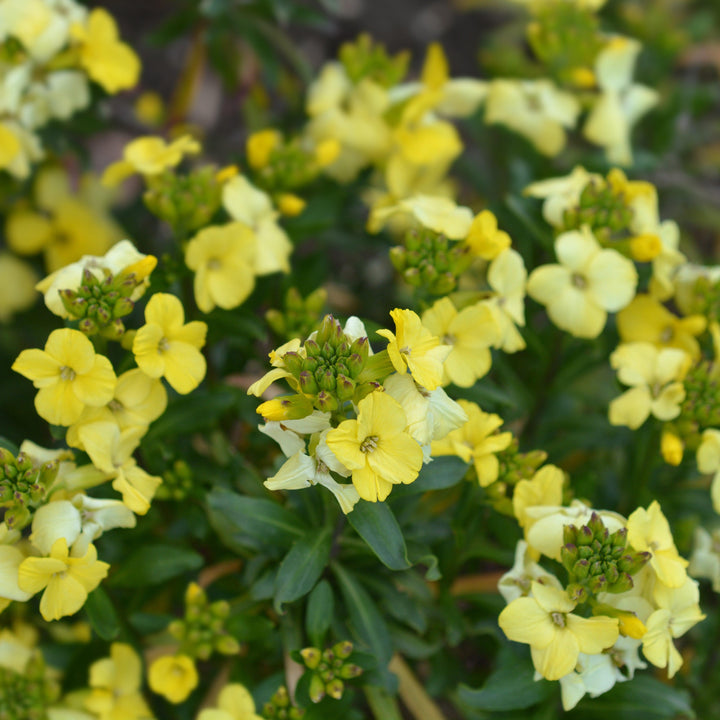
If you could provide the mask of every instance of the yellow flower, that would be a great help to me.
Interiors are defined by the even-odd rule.
[[[676,316],[650,295],[639,294],[635,297],[630,304],[618,313],[617,320],[618,329],[622,342],[626,343],[639,341],[652,343],[658,347],[676,348],[684,351],[694,358],[700,357],[700,346],[695,336],[700,335],[706,328],[707,322],[703,315],[692,315],[683,318]]]
[[[531,479],[523,479],[518,482],[513,493],[513,511],[521,527],[528,528],[533,524],[534,519],[526,510],[539,506],[562,506],[562,490],[564,482],[564,475],[561,469],[553,465],[545,465],[536,472]]]
[[[640,427],[651,414],[660,420],[667,421],[675,418],[680,414],[681,404],[685,398],[685,389],[682,381],[691,363],[691,357],[681,350],[666,348],[660,350],[650,343],[639,342],[621,344],[610,356],[610,365],[618,371],[618,380],[631,388],[611,402],[609,408],[609,420],[612,425],[624,425],[633,429]]]
[[[438,337],[433,335],[430,330],[424,327],[418,315],[411,310],[393,309],[390,314],[395,323],[396,333],[385,329],[377,330],[378,334],[389,340],[387,350],[393,366],[398,373],[402,374],[409,370],[416,382],[431,392],[442,383],[443,364],[452,349],[450,345],[441,345]]]
[[[110,362],[105,356],[95,354],[92,342],[81,332],[70,329],[58,329],[50,334],[44,350],[32,349],[22,351],[11,368],[34,382],[34,386],[39,389],[35,399],[35,406],[39,415],[52,424],[61,425],[70,425],[78,420],[86,406],[98,407],[104,405],[112,399],[116,383],[116,377]]]
[[[236,683],[225,685],[219,696],[217,708],[207,709],[202,710],[198,716],[197,720],[263,720],[260,716],[256,714],[254,701],[250,693],[243,685]]]
[[[657,585],[653,593],[653,598],[659,608],[652,613],[646,622],[647,631],[642,638],[643,644],[642,649],[645,656],[655,667],[667,667],[668,677],[672,678],[682,664],[682,657],[674,646],[673,639],[681,636],[694,625],[706,618],[699,608],[699,593],[697,581],[685,577],[684,583],[677,587],[670,588],[661,584]]]
[[[585,618],[571,613],[577,603],[572,602],[564,590],[534,581],[532,585],[532,596],[516,598],[502,611],[498,619],[499,625],[510,640],[530,645],[534,664],[537,671],[548,680],[558,680],[574,670],[580,652],[588,654],[598,654],[615,643],[619,635],[617,619],[604,616]]]
[[[416,479],[423,462],[423,453],[419,444],[406,432],[407,422],[405,414],[399,404],[385,392],[375,391],[359,402],[357,420],[345,420],[336,428],[328,432],[326,441],[328,447],[342,464],[352,472],[352,481],[361,498],[373,502],[385,500],[395,483],[409,484]]]
[[[431,456],[455,455],[468,463],[473,462],[480,485],[485,487],[498,480],[499,464],[496,454],[509,446],[512,441],[511,432],[499,433],[495,431],[504,423],[499,415],[485,413],[474,403],[461,399],[457,402],[468,417],[467,422],[461,427],[451,432],[443,439],[433,442],[431,448]]]
[[[98,660],[89,667],[89,685],[92,689],[85,701],[85,708],[98,716],[99,720],[150,720],[152,713],[141,694],[142,668],[139,656],[130,645],[123,643],[112,643],[109,657]]]
[[[157,175],[178,165],[186,154],[197,154],[201,148],[200,144],[188,135],[184,135],[168,144],[161,138],[156,136],[146,136],[138,138],[126,145],[123,152],[123,160],[113,163],[105,169],[102,178],[102,184],[113,187],[118,184],[134,173],[139,173],[145,176]]]
[[[118,39],[117,26],[112,16],[103,8],[95,8],[89,15],[86,26],[75,25],[72,30],[74,38],[80,42],[80,63],[91,78],[97,82],[109,93],[113,93],[134,87],[138,80],[141,67],[139,58],[130,47]]]
[[[208,326],[204,322],[196,321],[185,324],[183,307],[179,299],[173,295],[156,292],[147,304],[145,311],[146,324],[138,330],[135,336],[132,349],[137,363],[141,370],[153,378],[165,377],[169,384],[180,394],[187,394],[197,387],[204,377],[206,370],[206,361],[199,349],[204,345]]]
[[[484,302],[490,307],[499,326],[499,337],[494,346],[508,353],[512,353],[524,349],[526,344],[517,327],[525,325],[524,303],[527,274],[522,256],[512,248],[508,248],[491,261],[487,275],[487,281],[493,292],[492,297]]]
[[[658,502],[654,500],[647,509],[641,508],[636,509],[629,517],[627,523],[628,537],[628,543],[637,552],[649,551],[652,555],[649,564],[656,574],[661,583],[671,588],[681,587],[685,582],[687,576],[685,569],[689,563],[684,558],[680,557],[675,546],[668,522],[664,515]]]
[[[233,219],[248,226],[255,234],[254,274],[259,275],[290,271],[289,257],[293,248],[290,239],[277,222],[278,212],[274,209],[270,196],[254,186],[243,175],[237,175],[229,180],[223,187],[223,206]]]
[[[701,443],[697,450],[696,458],[699,471],[704,474],[714,473],[711,485],[711,499],[715,512],[720,513],[720,430],[709,428],[704,431],[702,435]]]
[[[464,242],[470,247],[473,254],[486,260],[493,260],[511,245],[510,236],[505,232],[498,229],[497,219],[492,212],[485,210],[475,216]]]
[[[632,152],[630,144],[630,135],[633,125],[649,110],[656,104],[659,98],[657,91],[645,86],[632,83],[635,61],[641,47],[640,43],[633,39],[621,36],[615,36],[610,39],[606,46],[597,56],[595,63],[595,73],[601,92],[588,116],[583,129],[584,136],[592,142],[603,147],[610,163],[628,165],[632,164]]]
[[[86,408],[78,421],[69,427],[66,437],[66,443],[72,447],[83,448],[78,432],[82,426],[89,423],[101,421],[115,423],[121,431],[130,428],[146,428],[165,411],[167,404],[167,391],[160,380],[149,377],[138,368],[124,372],[118,379],[113,398],[105,406],[98,408]]]
[[[596,338],[604,328],[608,312],[616,312],[627,305],[634,297],[638,277],[633,263],[614,250],[601,248],[591,231],[586,226],[580,231],[572,231],[561,234],[555,241],[555,250],[560,263],[541,266],[533,271],[528,279],[527,290],[534,299],[546,306],[549,317],[558,326],[579,338]]]
[[[368,231],[372,233],[379,232],[388,220],[392,219],[393,229],[403,229],[407,227],[409,221],[436,232],[441,233],[450,239],[460,240],[466,237],[472,222],[472,214],[468,207],[459,206],[449,198],[419,194],[402,200],[398,203],[385,206],[374,206],[368,218],[367,227]]]
[[[0,323],[8,321],[16,313],[27,309],[35,303],[37,297],[34,286],[38,278],[31,265],[7,252],[0,252]]]
[[[193,660],[184,654],[162,656],[153,662],[149,668],[148,677],[150,688],[155,692],[163,696],[170,702],[176,704],[183,702],[197,685],[199,680],[198,674]]]
[[[452,348],[445,361],[442,382],[443,386],[451,383],[464,388],[470,387],[488,372],[492,361],[490,349],[499,339],[499,326],[494,314],[487,304],[478,304],[467,307],[458,312],[449,298],[444,296],[422,315],[422,323],[430,332]]]
[[[256,251],[256,238],[252,230],[240,221],[218,226],[205,227],[191,239],[186,249],[185,256],[186,265],[195,272],[194,283],[194,292],[198,307],[202,312],[209,313],[216,305],[227,310],[240,306],[252,291],[255,285],[254,262]]]
[[[248,163],[253,169],[258,170],[262,169],[269,163],[271,155],[274,149],[282,143],[282,136],[279,131],[272,129],[266,129],[251,134],[248,138],[246,144],[246,152]]]
[[[161,481],[160,477],[150,475],[138,466],[132,455],[145,431],[144,427],[132,427],[121,431],[114,422],[99,421],[82,425],[78,431],[78,438],[95,466],[113,480],[112,487],[122,494],[123,503],[136,514],[143,515],[148,511],[152,499]]]
[[[97,552],[93,544],[89,544],[83,557],[75,557],[69,551],[65,537],[60,537],[53,545],[49,557],[28,557],[21,564],[19,568],[18,584],[21,589],[34,594],[44,589],[40,604],[40,612],[46,621],[56,620],[64,616],[71,615],[78,611],[84,604],[89,593],[97,587],[101,580],[105,577],[110,566],[104,562],[97,560]]]
[[[580,105],[573,95],[558,90],[553,83],[547,80],[527,80],[523,81],[502,79],[491,81],[487,95],[485,119],[488,124],[499,123],[526,137],[540,153],[550,156],[557,155],[565,145],[566,139],[565,129],[573,128],[580,110]]]

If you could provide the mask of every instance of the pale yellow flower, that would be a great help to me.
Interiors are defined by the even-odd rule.
[[[95,589],[107,573],[110,566],[104,562],[97,560],[97,551],[91,543],[83,556],[77,557],[70,553],[65,538],[61,536],[53,545],[49,557],[27,557],[19,567],[18,585],[23,590],[34,594],[44,589],[40,604],[40,612],[46,621],[55,620],[67,615],[72,615],[84,605],[89,592]]]
[[[499,625],[510,640],[530,644],[533,662],[538,672],[548,680],[557,680],[574,670],[580,653],[597,654],[614,644],[619,634],[617,619],[604,616],[585,618],[571,613],[576,605],[563,590],[534,581],[532,585],[532,596],[516,598],[501,613],[498,619]]]
[[[499,339],[500,329],[495,315],[487,304],[475,304],[458,311],[447,296],[437,301],[422,315],[422,323],[430,332],[452,348],[444,362],[442,384],[446,385],[452,383],[460,387],[470,387],[488,372],[492,361],[490,349]]]
[[[96,661],[90,666],[89,677],[90,694],[85,698],[85,708],[96,714],[100,720],[149,720],[154,716],[140,692],[142,683],[142,666],[139,656],[129,644],[121,643],[111,643],[110,656]]]
[[[566,144],[566,129],[574,128],[580,109],[580,105],[574,96],[560,90],[549,80],[518,80],[500,79],[490,82],[486,100],[485,121],[490,124],[501,124],[527,138],[541,154],[552,156],[557,155]]]
[[[464,462],[473,463],[480,486],[485,487],[498,480],[499,464],[497,453],[507,448],[512,441],[512,434],[508,432],[500,433],[496,432],[503,422],[500,416],[483,412],[475,403],[461,399],[457,402],[469,419],[463,426],[449,433],[445,438],[433,442],[431,448],[431,456],[455,455],[461,458]]]
[[[38,298],[34,287],[39,278],[31,265],[9,253],[2,251],[0,255],[0,323],[9,321],[14,314],[29,309]]]
[[[240,222],[234,222],[219,226],[206,227],[196,234],[189,242],[185,252],[185,264],[195,272],[194,283],[194,294],[199,309],[207,314],[216,306],[226,309],[232,309],[243,303],[255,286],[254,267],[257,240],[254,233],[248,226]]]
[[[145,311],[146,324],[137,331],[133,343],[133,353],[139,368],[149,376],[154,378],[165,377],[169,384],[180,394],[187,394],[196,388],[205,376],[206,368],[206,361],[200,350],[205,343],[207,325],[200,321],[184,322],[184,310],[179,299],[173,295],[156,292],[147,304]]]
[[[627,523],[628,537],[628,543],[637,552],[649,551],[652,555],[649,564],[656,574],[661,583],[671,588],[679,588],[685,583],[687,575],[685,569],[689,563],[679,555],[675,546],[668,522],[662,512],[660,505],[657,501],[653,501],[647,509],[641,508],[636,509],[629,517]]]
[[[341,463],[352,472],[352,481],[361,498],[373,502],[385,500],[395,483],[409,484],[416,479],[423,462],[423,453],[421,447],[406,431],[407,419],[400,405],[386,393],[375,390],[358,403],[357,419],[345,420],[336,428],[329,431],[326,438],[327,446]]]
[[[261,716],[257,715],[255,705],[252,697],[248,690],[242,685],[234,682],[225,686],[220,693],[216,708],[202,709],[196,720],[262,720]]]
[[[616,312],[626,306],[634,297],[638,278],[634,264],[614,250],[601,248],[591,231],[586,226],[580,231],[572,231],[561,234],[555,241],[555,250],[560,264],[543,265],[531,272],[527,285],[527,291],[534,299],[546,306],[549,317],[556,325],[578,337],[587,338],[597,337],[604,328],[608,312]]]
[[[511,246],[511,238],[506,232],[499,230],[497,220],[494,214],[487,209],[475,216],[466,236],[465,241],[475,256],[488,260],[493,260]]]
[[[611,402],[609,408],[610,423],[614,425],[624,425],[633,429],[640,427],[651,414],[658,419],[665,421],[674,419],[680,414],[681,404],[685,398],[685,389],[682,381],[691,363],[690,355],[681,350],[670,348],[659,349],[650,343],[622,343],[610,356],[610,365],[618,371],[618,380],[631,388]]]

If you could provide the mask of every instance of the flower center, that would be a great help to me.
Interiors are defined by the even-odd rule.
[[[167,338],[166,337],[162,337],[160,341],[158,343],[158,350],[161,354],[162,353],[166,352],[169,348],[169,342]]]
[[[553,623],[561,628],[565,628],[566,624],[565,615],[559,612],[553,612],[550,616]]]
[[[210,258],[207,263],[207,268],[214,271],[221,269],[222,265],[221,261],[217,258]]]
[[[663,343],[668,343],[673,339],[674,333],[672,326],[667,326],[661,331],[659,340]]]
[[[62,366],[60,369],[60,376],[62,380],[67,381],[73,381],[77,375],[74,370],[68,366]]]
[[[108,403],[107,407],[113,412],[117,412],[122,411],[123,407],[122,403],[118,400],[117,399],[113,399]]]
[[[373,452],[377,448],[378,440],[379,440],[378,436],[372,435],[365,438],[360,445],[360,451],[367,454]]]
[[[571,280],[572,284],[576,287],[581,290],[585,289],[588,285],[587,280],[582,274],[578,273],[573,273]]]
[[[448,333],[444,335],[442,339],[442,343],[445,344],[454,345],[456,341],[456,340],[455,336],[449,333]]]

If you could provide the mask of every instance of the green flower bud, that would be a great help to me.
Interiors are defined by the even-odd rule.
[[[343,660],[348,658],[352,654],[353,650],[353,643],[348,640],[337,642],[332,648],[334,655]]]
[[[338,408],[338,403],[336,399],[326,391],[322,390],[317,394],[316,401],[316,408],[323,412],[335,412]]]
[[[336,386],[336,393],[339,401],[342,402],[349,400],[353,397],[355,390],[355,383],[349,378],[343,375],[338,375]]]
[[[120,318],[129,314],[133,311],[135,303],[127,297],[122,297],[114,303],[112,313],[114,318]]]
[[[344,691],[344,684],[342,680],[338,678],[334,678],[334,679],[327,683],[325,687],[327,694],[334,699],[337,700],[341,699]]]
[[[312,670],[316,669],[318,666],[322,657],[322,652],[317,648],[311,647],[300,650],[300,654],[306,667]]]
[[[330,393],[334,392],[336,387],[336,379],[334,374],[331,369],[326,369],[317,374],[316,377],[317,382],[320,389]]]
[[[345,663],[340,669],[338,673],[339,677],[346,680],[351,679],[357,677],[363,673],[363,669],[359,666],[355,664],[349,663]]]
[[[585,524],[578,529],[577,538],[576,542],[578,546],[587,546],[591,544],[594,538],[592,530]]]
[[[215,642],[215,649],[220,653],[224,655],[231,655],[238,654],[241,648],[240,644],[236,639],[229,635],[221,635]]]
[[[620,573],[618,579],[613,583],[607,587],[607,592],[615,594],[626,592],[633,588],[634,584],[631,576],[626,573]]]
[[[389,249],[389,258],[393,266],[397,272],[401,273],[407,268],[407,253],[405,248],[401,246],[395,246]]]
[[[319,703],[324,698],[326,693],[325,684],[321,678],[317,673],[313,673],[311,679],[309,689],[309,697],[313,703]]]
[[[314,395],[318,393],[319,389],[318,383],[310,372],[304,370],[298,374],[298,379],[300,386],[302,392],[308,395]]]
[[[577,583],[572,583],[567,586],[566,591],[570,599],[577,604],[580,604],[587,601],[589,597],[587,590],[585,587]]]
[[[572,570],[572,575],[576,578],[580,580],[587,578],[590,574],[590,562],[586,559],[580,559],[573,565]]]

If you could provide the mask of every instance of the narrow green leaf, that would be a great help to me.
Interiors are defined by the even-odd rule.
[[[283,560],[277,576],[275,586],[274,607],[277,612],[282,612],[283,603],[295,601],[307,594],[315,585],[329,561],[332,538],[331,528],[325,527],[318,530],[310,530],[294,544]]]
[[[271,500],[243,496],[228,490],[216,488],[208,495],[207,502],[210,522],[224,544],[231,549],[241,554],[256,551],[265,552],[271,556],[278,557],[286,553],[292,543],[305,535],[305,529],[300,519],[296,514]]]
[[[200,568],[204,563],[203,557],[193,550],[166,544],[157,544],[137,549],[108,580],[111,585],[122,587],[136,587],[160,584],[174,577]]]
[[[305,619],[306,631],[314,647],[322,647],[324,638],[332,622],[334,611],[334,596],[330,584],[325,580],[321,580],[309,595]]]
[[[503,711],[527,708],[546,699],[554,692],[555,684],[544,680],[534,681],[534,670],[526,648],[515,649],[510,645],[504,645],[499,651],[496,662],[496,667],[481,689],[472,689],[465,685],[460,685],[458,692],[459,701],[470,709],[486,711]]]
[[[364,540],[385,566],[393,570],[401,570],[408,569],[411,565],[408,559],[406,546],[401,529],[390,507],[384,503],[375,503],[360,501],[347,516],[349,523]]]
[[[388,628],[382,615],[377,606],[365,589],[361,586],[356,577],[338,563],[333,563],[332,568],[339,584],[348,615],[350,625],[355,637],[366,646],[377,659],[379,666],[386,666],[390,659],[393,651]]]
[[[118,634],[120,630],[120,622],[112,602],[101,585],[92,591],[88,596],[84,606],[89,621],[93,629],[101,639],[108,641],[113,640]]]
[[[369,704],[375,720],[402,720],[402,716],[396,698],[383,688],[373,687],[368,686],[364,688],[366,697]]]

